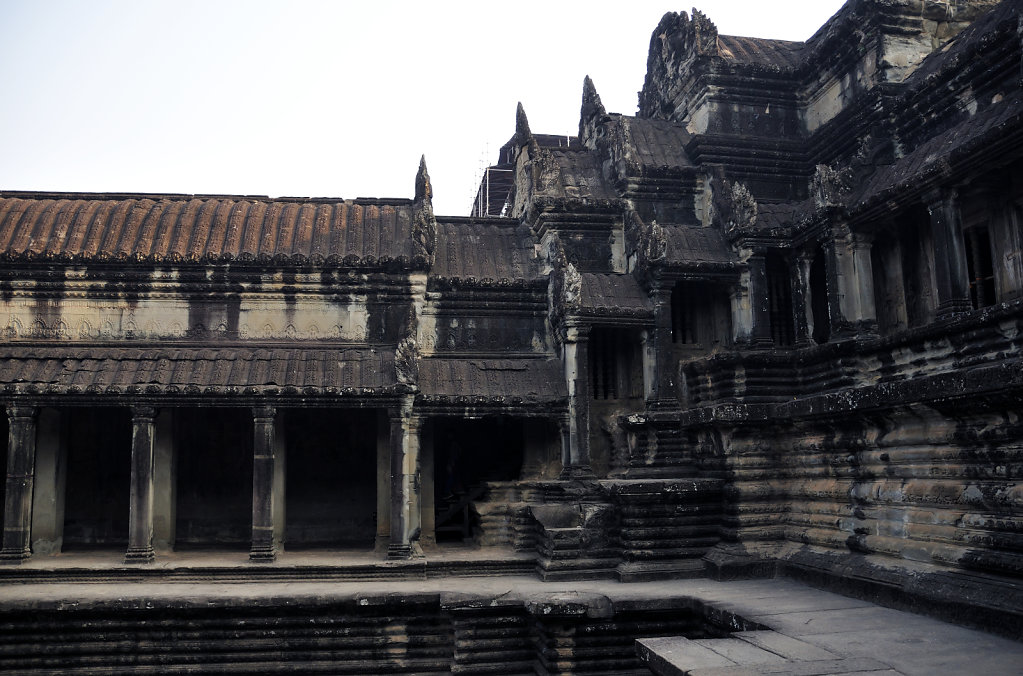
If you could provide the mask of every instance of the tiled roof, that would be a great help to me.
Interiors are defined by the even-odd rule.
[[[562,182],[562,189],[566,197],[573,198],[600,199],[615,199],[618,195],[606,185],[603,178],[598,156],[594,153],[586,150],[565,150],[551,149],[552,153],[559,166]]]
[[[718,39],[719,52],[721,56],[729,60],[741,63],[765,65],[787,70],[796,68],[800,65],[805,53],[805,43],[791,41],[735,36],[720,35]]]
[[[35,193],[0,193],[0,256],[78,260],[223,261],[233,260],[320,261],[372,263],[411,258],[411,201],[348,201],[317,199],[273,199],[244,197],[135,195],[129,196]]]
[[[7,392],[28,393],[54,393],[119,394],[124,392],[216,395],[301,394],[305,395],[386,393],[396,386],[393,350],[366,348],[318,349],[194,348],[101,347],[75,348],[64,346],[47,347],[0,345],[0,389]]]
[[[639,164],[648,169],[670,169],[691,168],[693,164],[683,149],[692,137],[684,127],[667,121],[624,116],[619,119],[629,129],[628,137],[632,142],[632,149]]]
[[[535,240],[528,228],[511,219],[489,219],[480,221],[443,219],[438,224],[435,260],[431,276],[453,279],[474,280],[532,280],[538,278],[539,272],[534,246]]]
[[[451,358],[429,357],[420,361],[420,375],[421,397],[427,402],[445,402],[469,405],[475,404],[524,403],[546,403],[563,401],[567,396],[561,362],[557,360],[538,358],[495,359],[487,358]]]
[[[1008,131],[1019,132],[1023,127],[1023,98],[1017,92],[1012,98],[995,104],[925,142],[893,164],[879,168],[850,196],[849,205],[862,205],[896,195],[905,190],[919,186],[922,180],[933,172],[943,172],[948,163],[960,156],[974,152],[984,144],[1004,138]]]
[[[995,32],[1016,33],[1021,11],[1020,2],[1002,2],[990,11],[985,13],[944,46],[925,57],[905,82],[908,87],[926,86],[927,79],[948,67],[960,71],[965,63],[962,59],[975,50],[985,50],[995,38]]]
[[[580,306],[580,313],[588,315],[632,317],[648,318],[653,316],[653,307],[648,295],[643,291],[634,277],[624,274],[590,273],[581,273],[582,283]]]
[[[666,257],[669,262],[676,265],[725,264],[736,264],[736,256],[727,243],[722,233],[716,228],[673,225],[664,225],[663,229],[667,237],[668,245]]]

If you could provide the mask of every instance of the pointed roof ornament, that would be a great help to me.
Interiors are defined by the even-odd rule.
[[[582,118],[588,118],[594,115],[601,116],[606,116],[606,111],[596,90],[592,80],[587,74],[584,79],[582,101]]]
[[[412,235],[414,256],[422,259],[427,266],[432,266],[437,234],[437,224],[434,214],[432,203],[432,186],[427,169],[424,155],[421,159],[415,182],[415,195],[413,203]]]
[[[579,137],[587,147],[592,147],[590,143],[597,127],[604,123],[607,118],[607,114],[591,78],[586,74],[584,81],[579,126]]]
[[[516,115],[516,128],[515,135],[519,145],[523,145],[529,142],[533,138],[523,106],[520,101],[517,106]]]
[[[425,155],[422,155],[415,183],[415,202],[417,206],[425,202],[432,202],[432,187],[425,160]]]

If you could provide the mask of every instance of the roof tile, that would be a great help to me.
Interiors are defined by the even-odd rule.
[[[350,201],[299,202],[246,197],[65,195],[56,193],[0,193],[0,254],[10,258],[29,256],[66,257],[76,259],[102,259],[118,257],[197,260],[278,257],[299,261],[313,256],[345,258],[411,258],[411,203],[403,200],[368,205]]]
[[[284,387],[311,388],[322,394],[332,385],[336,387],[337,379],[333,374],[341,363],[350,375],[346,387],[369,394],[388,390],[396,385],[392,351],[367,348],[321,349],[317,350],[229,348],[215,349],[92,348],[69,352],[65,346],[41,347],[0,345],[0,387],[10,392],[32,388],[66,392],[74,388],[83,391],[88,388],[105,391],[112,386],[155,386],[159,392],[175,388],[199,387],[253,388],[256,392]]]

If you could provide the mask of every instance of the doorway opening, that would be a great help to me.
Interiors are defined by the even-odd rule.
[[[287,448],[285,542],[289,549],[335,546],[373,548],[376,531],[377,470],[377,411],[323,409],[317,410],[288,410],[285,415],[285,444]]]
[[[126,408],[69,409],[65,511],[62,547],[64,551],[103,548],[123,548],[127,547],[129,524],[132,426],[130,410]]]
[[[175,549],[214,548],[247,549],[251,542],[252,506],[253,423],[251,409],[226,409],[197,408],[179,410],[174,418],[177,464]]]
[[[437,543],[465,542],[472,540],[479,523],[474,504],[486,497],[488,482],[516,481],[521,477],[524,455],[524,420],[504,417],[488,417],[479,419],[438,418],[433,421],[434,488],[434,530]]]

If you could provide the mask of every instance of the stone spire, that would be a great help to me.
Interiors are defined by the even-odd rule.
[[[520,101],[517,105],[516,116],[516,128],[515,135],[518,145],[524,145],[530,142],[533,137],[523,105]]]
[[[412,227],[413,249],[414,256],[424,258],[427,265],[431,265],[436,242],[436,232],[437,226],[432,204],[432,187],[425,160],[425,156],[422,156],[415,182],[415,195],[413,203],[413,216]]]
[[[606,120],[607,114],[591,78],[587,75],[584,79],[579,128],[579,137],[582,143],[588,147],[592,147],[593,138],[596,128]]]

